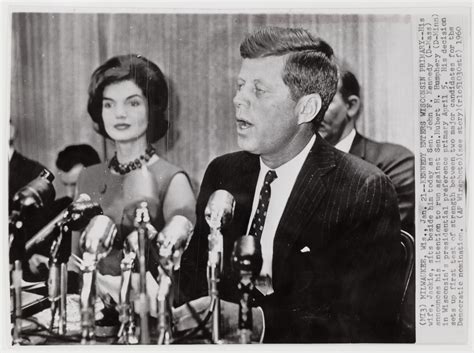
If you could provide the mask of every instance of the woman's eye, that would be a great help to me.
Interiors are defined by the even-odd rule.
[[[136,107],[140,106],[141,102],[137,100],[132,100],[130,103],[132,107]]]
[[[240,82],[236,84],[236,88],[239,92],[240,91],[244,84]]]
[[[104,107],[102,108],[111,108],[111,103],[109,102],[103,102],[102,106]]]

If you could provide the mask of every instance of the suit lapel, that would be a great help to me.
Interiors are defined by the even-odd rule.
[[[358,133],[355,134],[354,140],[349,151],[350,154],[357,156],[365,160],[366,156],[366,142],[364,138]]]
[[[316,141],[301,169],[296,180],[278,227],[275,236],[273,252],[273,272],[278,280],[278,275],[281,271],[287,257],[293,245],[307,225],[323,199],[327,189],[324,180],[324,175],[333,168],[335,167],[334,153],[333,148],[326,143],[318,134]]]

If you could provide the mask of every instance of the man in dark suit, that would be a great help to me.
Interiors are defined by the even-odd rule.
[[[360,96],[360,87],[356,77],[352,72],[342,69],[340,75],[337,92],[326,113],[318,132],[330,143],[340,150],[359,157],[376,166],[388,175],[395,187],[397,193],[401,220],[401,228],[413,235],[415,230],[414,221],[415,191],[414,172],[414,154],[406,148],[397,144],[376,142],[365,137],[356,131],[356,121],[360,113],[362,104]]]
[[[12,202],[14,196],[17,191],[40,175],[42,170],[45,169],[43,165],[35,161],[25,157],[19,153],[14,148],[14,142],[16,135],[16,130],[14,125],[10,121],[9,155],[9,212],[11,212]]]
[[[301,29],[271,28],[262,29],[248,36],[241,45],[242,66],[237,81],[237,92],[234,98],[238,144],[244,151],[217,157],[208,167],[203,180],[197,204],[197,221],[193,237],[183,256],[179,280],[181,301],[207,295],[206,272],[209,227],[204,217],[204,210],[211,194],[217,189],[225,189],[234,196],[236,203],[233,221],[223,231],[223,271],[219,287],[221,299],[238,303],[237,279],[231,270],[230,256],[234,242],[245,233],[259,238],[262,248],[263,265],[255,293],[254,305],[263,308],[265,327],[264,342],[389,342],[394,340],[394,330],[401,290],[398,279],[401,254],[399,239],[399,215],[395,191],[388,177],[378,169],[366,162],[337,150],[326,142],[315,132],[336,91],[337,71],[331,46]]]

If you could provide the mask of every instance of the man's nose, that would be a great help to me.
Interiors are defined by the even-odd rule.
[[[233,99],[233,101],[235,108],[242,107],[246,107],[249,105],[249,101],[247,96],[246,93],[243,88],[239,90],[238,90],[235,95]]]

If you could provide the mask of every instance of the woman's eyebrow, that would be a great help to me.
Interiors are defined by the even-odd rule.
[[[134,94],[129,96],[124,99],[127,100],[128,100],[135,97],[143,98],[142,95],[141,95],[137,93],[138,94]],[[114,99],[106,96],[103,96],[102,100],[109,100],[114,101]]]

